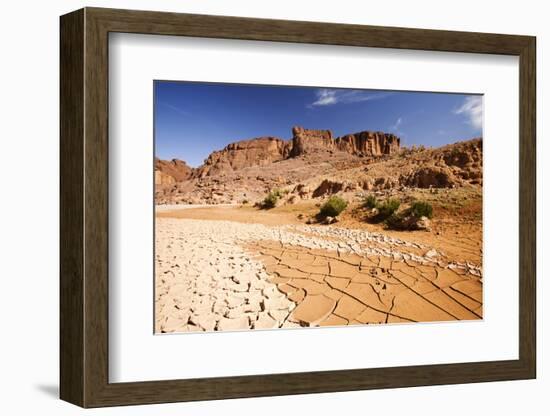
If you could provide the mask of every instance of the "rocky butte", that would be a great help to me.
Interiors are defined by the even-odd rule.
[[[312,154],[338,151],[361,157],[374,157],[393,154],[398,152],[400,148],[400,140],[396,135],[379,132],[363,131],[334,138],[330,130],[313,130],[295,126],[292,130],[292,138],[288,140],[275,137],[262,137],[235,142],[228,145],[223,149],[210,154],[202,166],[192,171],[189,176],[193,178],[202,178],[219,175],[228,172],[236,171],[253,166],[261,166],[288,159]],[[168,175],[173,175],[159,166],[159,170]]]
[[[332,151],[336,150],[346,152],[359,157],[390,155],[399,151],[400,147],[400,140],[396,135],[379,132],[364,131],[333,138],[331,130],[315,130],[305,129],[301,127],[293,127],[293,134],[291,156],[297,156],[321,150],[327,150]]]

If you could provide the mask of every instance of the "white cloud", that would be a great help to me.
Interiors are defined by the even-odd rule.
[[[191,114],[190,113],[180,108],[165,102],[161,102],[159,103],[170,109],[180,114],[181,115],[187,116]]]
[[[483,101],[482,96],[470,96],[465,99],[463,104],[458,109],[454,110],[454,114],[461,114],[467,116],[470,124],[474,127],[478,129],[482,129],[483,119]]]
[[[324,90],[318,90],[316,94],[318,96],[317,97],[316,101],[311,104],[314,106],[323,106],[328,105],[335,104],[339,101],[338,100],[336,96],[336,91],[323,89]]]
[[[402,123],[402,119],[400,116],[392,126],[391,125],[389,131],[398,131],[400,126]]]
[[[321,89],[316,90],[316,100],[309,106],[323,106],[332,105],[340,103],[345,104],[367,101],[384,98],[392,94],[390,93],[371,93],[364,91],[350,90]]]

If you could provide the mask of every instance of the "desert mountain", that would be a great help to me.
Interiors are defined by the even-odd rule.
[[[286,202],[292,203],[298,199],[319,198],[335,193],[357,193],[361,191],[385,190],[400,187],[428,188],[432,187],[447,188],[462,186],[480,186],[482,179],[482,139],[475,139],[434,149],[401,148],[399,138],[393,134],[365,131],[334,138],[330,130],[311,130],[294,126],[290,140],[273,137],[263,137],[231,143],[223,149],[210,154],[203,165],[193,170],[180,160],[164,161],[158,160],[155,164],[156,192],[156,204],[188,203],[197,204],[237,203],[245,201],[254,202],[262,198],[266,193],[275,188],[286,190]]]
[[[193,178],[202,178],[216,176],[254,166],[262,166],[283,160],[289,156],[291,147],[291,143],[279,138],[273,137],[261,137],[253,139],[235,142],[228,145],[222,150],[211,153],[202,165],[193,174]]]
[[[189,179],[191,176],[193,169],[187,165],[184,161],[177,159],[173,159],[170,161],[162,160],[155,157],[155,164],[154,168],[155,172],[155,185],[169,185]]]
[[[392,154],[399,150],[400,140],[395,135],[367,131],[351,134],[333,139],[331,130],[311,130],[298,127],[292,128],[293,138],[288,141],[275,137],[261,137],[249,140],[235,142],[230,144],[220,151],[215,151],[206,159],[205,163],[194,172],[193,177],[202,178],[209,176],[214,176],[254,166],[263,166],[291,158],[296,158],[306,154],[341,151],[360,157]]]

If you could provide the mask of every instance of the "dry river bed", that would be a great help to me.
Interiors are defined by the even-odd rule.
[[[182,217],[174,218],[164,216],[156,218],[155,275],[155,329],[157,333],[201,331],[288,328],[304,326],[323,326],[465,320],[482,319],[482,271],[480,265],[449,258],[444,253],[426,245],[372,232],[328,226],[295,224],[277,225]]]

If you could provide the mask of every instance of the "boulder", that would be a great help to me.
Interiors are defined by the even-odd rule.
[[[400,177],[400,183],[405,186],[419,188],[452,188],[460,183],[459,179],[455,177],[451,169],[445,167],[431,166],[426,166],[417,169],[408,175]]]
[[[296,204],[297,202],[298,197],[296,195],[293,195],[289,196],[289,197],[286,202],[288,204]]]
[[[434,249],[430,249],[423,255],[426,257],[430,258],[434,258],[439,256],[439,253]]]
[[[431,231],[431,222],[428,218],[424,216],[420,217],[416,217],[415,215],[409,214],[407,215],[395,215],[388,218],[387,223],[388,227],[392,229],[412,231],[416,230]]]
[[[431,229],[431,222],[427,217],[423,216],[416,221],[415,226],[417,230],[421,230],[430,231]]]
[[[326,179],[321,182],[321,184],[313,191],[312,196],[315,198],[322,196],[334,194],[340,192],[344,189],[344,183],[342,182],[333,181]]]

